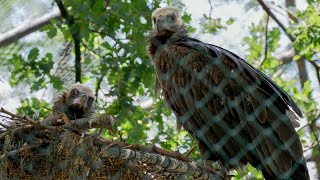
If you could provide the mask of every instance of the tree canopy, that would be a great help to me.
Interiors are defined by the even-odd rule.
[[[98,114],[107,114],[113,116],[116,121],[115,127],[121,132],[121,137],[117,135],[113,136],[105,130],[101,136],[119,141],[122,137],[127,143],[136,144],[153,144],[169,150],[178,150],[185,153],[197,143],[186,131],[176,131],[175,117],[161,98],[155,95],[155,76],[153,68],[146,51],[146,39],[151,28],[151,14],[157,7],[169,5],[177,6],[182,12],[184,22],[188,27],[189,34],[198,36],[202,35],[211,38],[223,34],[236,23],[241,23],[239,17],[220,18],[215,15],[214,10],[228,3],[235,3],[243,6],[246,12],[260,13],[262,17],[247,27],[246,35],[237,46],[245,46],[244,55],[248,62],[268,75],[280,86],[291,95],[301,108],[305,117],[305,122],[298,132],[301,137],[305,147],[307,160],[315,162],[319,173],[320,167],[319,120],[320,114],[318,105],[319,99],[320,71],[319,57],[320,47],[320,3],[316,0],[306,0],[304,8],[298,8],[294,0],[287,0],[277,4],[270,1],[256,0],[247,0],[209,1],[204,4],[210,7],[210,12],[204,12],[202,19],[193,19],[192,12],[188,11],[187,1],[173,0],[157,0],[153,1],[143,0],[132,1],[128,0],[117,1],[113,0],[89,0],[21,1],[5,1],[3,5],[9,9],[0,13],[0,18],[6,26],[0,28],[3,35],[18,26],[27,27],[24,20],[28,20],[23,16],[28,16],[29,22],[53,11],[61,13],[50,17],[48,22],[29,31],[29,35],[23,38],[1,46],[0,74],[2,83],[10,85],[10,97],[0,97],[5,103],[0,104],[5,108],[13,102],[9,99],[16,96],[21,100],[15,112],[41,120],[50,113],[52,94],[56,95],[65,88],[78,81],[91,87],[95,93],[97,110]],[[234,172],[236,179],[241,179],[246,176],[252,176],[262,179],[262,174],[249,165],[246,169]],[[197,149],[189,156],[196,160],[200,159]],[[3,37],[0,33],[0,44]],[[19,7],[22,12],[17,14]]]

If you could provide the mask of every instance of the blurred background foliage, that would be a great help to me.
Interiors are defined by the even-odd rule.
[[[0,1],[2,5],[0,16],[2,23],[0,30],[0,36],[6,32],[26,22],[30,21],[58,8],[57,3],[61,3],[66,11],[61,18],[52,19],[50,24],[11,44],[1,47],[0,79],[3,84],[9,84],[11,88],[1,88],[0,105],[4,107],[17,104],[16,112],[41,120],[50,113],[52,99],[61,91],[75,82],[76,40],[80,51],[81,71],[81,81],[93,89],[97,98],[96,103],[98,113],[107,113],[117,119],[116,127],[122,132],[122,136],[127,143],[154,144],[167,149],[178,150],[185,153],[196,143],[185,131],[177,131],[174,117],[161,98],[155,96],[154,90],[155,76],[154,71],[146,52],[146,38],[151,27],[150,17],[153,10],[160,6],[172,5],[181,9],[184,21],[188,26],[188,30],[191,36],[200,34],[213,39],[239,21],[239,17],[220,18],[215,15],[214,9],[229,3],[243,5],[245,13],[249,11],[263,14],[262,18],[246,27],[246,35],[238,46],[243,46],[245,50],[242,55],[253,65],[271,77],[276,83],[287,91],[297,101],[305,116],[305,122],[299,130],[306,152],[307,160],[316,163],[318,171],[320,167],[319,142],[319,109],[318,105],[320,76],[319,68],[320,36],[320,7],[319,2],[310,0],[306,1],[306,9],[297,9],[294,0],[287,0],[277,4],[272,1],[264,1],[269,9],[285,24],[286,29],[279,28],[279,24],[267,13],[262,10],[261,1],[249,0],[208,1],[207,5],[210,9],[209,13],[203,12],[203,16],[200,20],[192,18],[184,0],[123,0],[119,1],[113,0],[68,0],[56,1],[44,0],[40,1],[32,0],[24,1],[20,0]],[[234,172],[236,179],[252,177],[262,180],[262,175],[251,166]],[[101,135],[119,141],[120,135],[112,136],[106,131]],[[190,154],[192,158],[199,160],[199,154],[197,150]],[[20,102],[9,101],[18,97]],[[225,41],[225,48],[232,42]],[[294,38],[288,38],[288,34]]]

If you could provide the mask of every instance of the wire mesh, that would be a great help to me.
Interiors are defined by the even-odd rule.
[[[242,164],[249,162],[258,169],[266,169],[264,173],[269,173],[279,178],[285,178],[301,168],[304,164],[300,140],[294,128],[296,122],[288,116],[287,111],[292,111],[291,99],[276,85],[264,75],[254,69],[242,59],[232,53],[220,48],[198,42],[191,45],[187,44],[184,51],[189,52],[182,56],[170,49],[172,44],[168,43],[162,52],[158,52],[159,62],[154,62],[157,77],[160,82],[164,99],[175,114],[178,122],[194,137],[199,141],[202,158],[215,161],[219,159],[222,164],[222,171],[226,172],[231,168],[238,167]],[[66,84],[74,83],[74,72],[72,66],[72,47],[71,43],[64,43],[61,48],[54,48],[58,46],[51,46],[53,52],[61,52],[55,54],[56,64],[55,74],[59,75]],[[22,44],[15,44],[0,50],[0,54],[8,58],[17,52],[27,51]],[[54,42],[45,40],[40,46],[45,46]],[[73,162],[78,165],[83,165],[84,162]],[[67,165],[61,165],[61,169],[65,169]],[[84,175],[81,169],[78,170]]]
[[[297,133],[294,128],[298,124],[300,111],[290,97],[270,79],[236,55],[219,47],[203,43],[175,32],[171,36],[160,31],[154,38],[149,40],[151,47],[157,49],[151,55],[164,97],[168,104],[175,114],[178,122],[194,137],[198,140],[202,158],[221,162],[224,171],[250,162],[256,168],[261,169],[266,178],[307,178],[308,174],[303,156],[302,146]]]

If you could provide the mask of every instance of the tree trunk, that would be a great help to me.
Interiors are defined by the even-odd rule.
[[[305,87],[304,86],[304,84],[308,79],[308,77],[307,72],[305,59],[302,58],[298,60],[297,63],[298,68],[299,72],[299,76],[301,88]],[[286,8],[293,7],[295,7],[296,6],[295,1],[296,0],[287,0],[285,1],[286,5]],[[291,15],[293,14],[288,13],[288,17],[291,19],[293,19],[295,18]]]
[[[305,59],[301,58],[297,61],[297,63],[299,72],[299,76],[301,88],[304,88],[304,83],[308,80],[308,76],[306,67],[306,63]]]

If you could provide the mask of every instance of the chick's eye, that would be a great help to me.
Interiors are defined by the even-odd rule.
[[[87,101],[88,106],[91,106],[94,100],[92,97],[89,97],[88,102]]]
[[[77,95],[78,91],[75,89],[73,89],[73,91],[72,89],[70,93],[72,97],[75,97]]]

